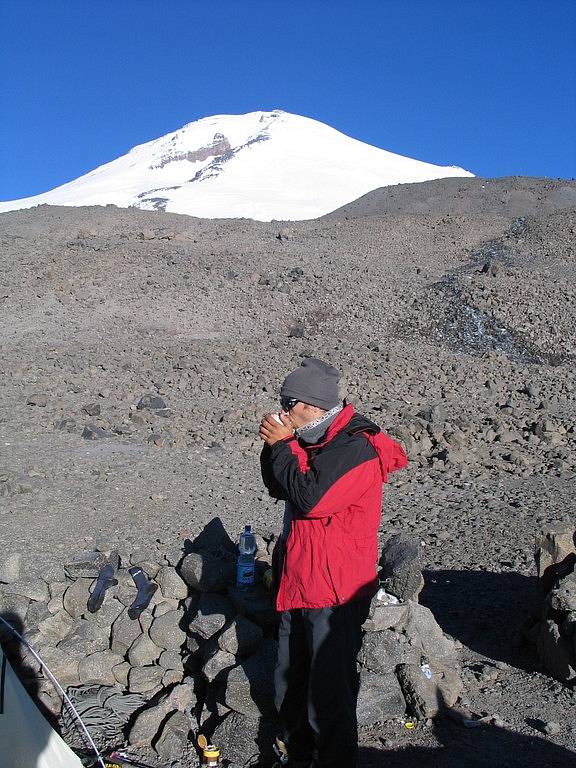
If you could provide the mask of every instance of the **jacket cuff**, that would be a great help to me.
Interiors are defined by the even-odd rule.
[[[291,435],[286,437],[279,440],[271,446],[271,452],[274,453],[278,447],[285,446],[296,439],[295,435]]]

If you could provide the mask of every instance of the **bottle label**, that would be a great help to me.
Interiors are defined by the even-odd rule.
[[[241,564],[239,563],[237,567],[237,584],[252,584],[254,581],[254,564]]]

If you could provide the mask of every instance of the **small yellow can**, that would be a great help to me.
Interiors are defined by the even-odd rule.
[[[202,765],[211,767],[213,768],[220,765],[220,761],[221,753],[218,747],[212,744],[208,744],[206,737],[202,734],[200,734],[197,739],[197,743],[202,753]]]

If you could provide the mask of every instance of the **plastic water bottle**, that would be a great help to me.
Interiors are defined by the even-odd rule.
[[[246,525],[240,536],[238,547],[239,553],[237,564],[237,585],[240,587],[248,587],[254,583],[256,541],[250,525]]]

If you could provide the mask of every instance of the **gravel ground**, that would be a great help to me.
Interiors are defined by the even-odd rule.
[[[550,520],[574,520],[576,488],[576,274],[575,269],[576,183],[536,179],[453,179],[379,190],[318,221],[267,224],[243,220],[211,221],[108,207],[78,208],[43,207],[0,215],[1,275],[0,548],[23,553],[29,574],[57,576],[67,556],[104,538],[118,540],[127,551],[157,540],[170,549],[218,515],[234,539],[246,521],[265,534],[279,529],[282,511],[265,495],[259,477],[257,428],[261,413],[277,408],[278,383],[308,353],[325,358],[344,371],[343,391],[356,406],[406,445],[411,469],[394,477],[385,490],[381,539],[401,530],[415,532],[423,542],[427,572],[422,602],[431,607],[443,629],[462,643],[466,701],[474,713],[495,716],[498,724],[470,730],[445,719],[407,731],[400,722],[380,725],[362,733],[363,766],[568,766],[576,749],[576,695],[544,674],[521,632],[538,602],[532,551],[535,533]],[[144,394],[160,395],[167,405],[164,413],[135,407]]]

